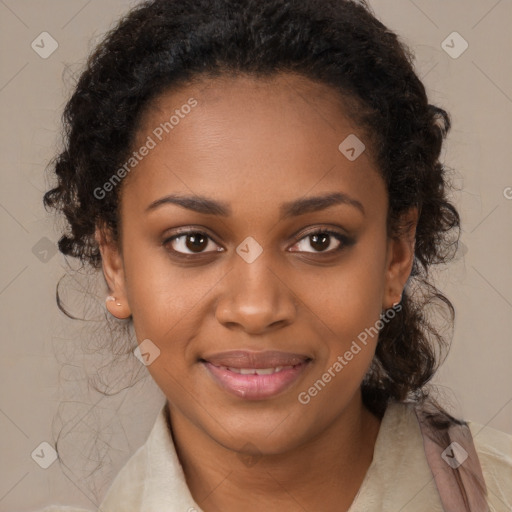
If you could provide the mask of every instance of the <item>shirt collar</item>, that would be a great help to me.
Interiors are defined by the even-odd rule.
[[[146,441],[132,456],[116,477],[100,506],[98,512],[122,512],[136,510],[140,512],[193,512],[202,512],[199,506],[194,500],[187,485],[183,469],[177,455],[168,418],[169,411],[167,401],[160,411]]]
[[[114,481],[100,507],[98,512],[122,512],[136,510],[143,512],[203,512],[194,500],[187,485],[183,469],[177,455],[169,422],[169,411],[167,401],[160,411],[145,444],[139,448],[122,469]],[[369,490],[382,475],[378,475],[383,468],[408,466],[411,474],[418,470],[428,471],[422,448],[419,428],[410,408],[403,404],[389,403],[385,412],[376,441],[373,460],[349,512],[365,510],[365,502]],[[418,439],[411,445],[411,434]]]

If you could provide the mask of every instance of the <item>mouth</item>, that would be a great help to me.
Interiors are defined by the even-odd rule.
[[[214,381],[224,390],[235,396],[249,400],[260,400],[273,397],[283,392],[293,385],[305,371],[313,359],[305,355],[273,351],[258,352],[238,351],[231,351],[210,355],[198,361],[203,364]]]

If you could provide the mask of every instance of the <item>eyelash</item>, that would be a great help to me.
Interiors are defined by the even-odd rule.
[[[344,249],[354,244],[355,240],[341,233],[325,228],[318,228],[305,234],[292,245],[295,246],[303,240],[316,235],[323,234],[335,238],[340,244],[337,248],[326,251],[301,251],[307,254],[325,255],[324,254],[330,255],[338,253]],[[192,234],[202,236],[207,238],[215,243],[215,241],[205,232],[198,229],[192,229],[183,231],[168,238],[161,244],[166,248],[173,241]],[[174,253],[177,257],[185,259],[192,259],[203,255],[222,251],[210,251],[195,253],[182,253],[171,248],[169,252]]]

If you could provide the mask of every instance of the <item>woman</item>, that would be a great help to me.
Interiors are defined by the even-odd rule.
[[[154,0],[132,10],[94,51],[65,110],[67,145],[55,162],[56,186],[45,195],[45,204],[63,212],[71,228],[59,241],[59,250],[101,270],[109,289],[105,304],[110,315],[133,323],[138,345],[132,348],[168,399],[147,441],[126,464],[99,505],[100,511],[260,511],[370,511],[510,510],[512,505],[511,437],[503,433],[476,437],[482,426],[454,419],[433,401],[425,386],[435,373],[445,340],[431,318],[434,307],[454,315],[451,303],[429,280],[431,266],[448,262],[458,239],[459,215],[447,198],[448,183],[438,155],[450,126],[449,114],[428,102],[425,89],[413,70],[411,53],[362,3],[345,0]]]

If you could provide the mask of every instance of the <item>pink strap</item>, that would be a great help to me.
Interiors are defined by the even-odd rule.
[[[489,507],[486,499],[487,491],[480,464],[469,427],[465,425],[452,424],[448,427],[440,430],[435,428],[428,419],[428,414],[423,407],[416,407],[415,411],[420,425],[427,460],[433,475],[440,497],[445,512],[489,512]],[[435,439],[444,439],[440,445]]]

